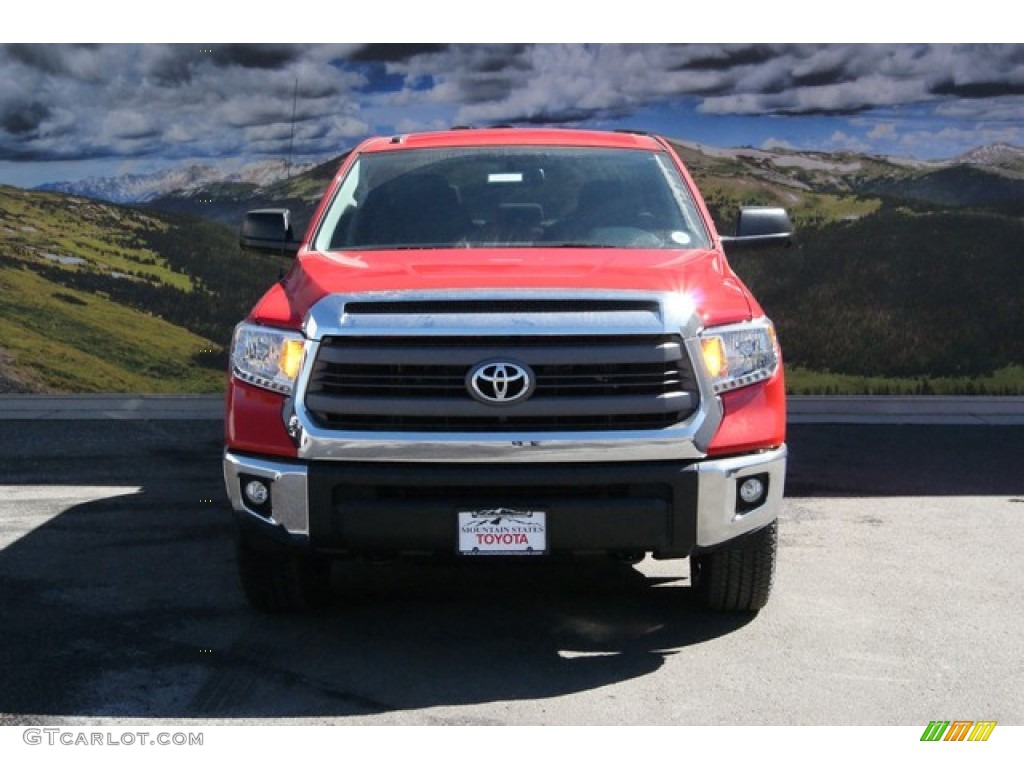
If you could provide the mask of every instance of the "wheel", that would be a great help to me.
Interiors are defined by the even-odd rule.
[[[777,522],[773,521],[770,525],[744,537],[732,544],[692,558],[692,576],[699,600],[709,609],[719,611],[756,612],[766,604],[770,594],[774,577],[777,547]]]
[[[291,613],[306,612],[324,605],[329,598],[330,576],[330,563],[328,559],[305,553],[271,543],[257,542],[243,531],[239,531],[237,538],[237,558],[240,581],[247,599],[251,606],[262,611],[272,613]]]

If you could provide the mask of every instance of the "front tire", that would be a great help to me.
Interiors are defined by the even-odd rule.
[[[691,576],[694,582],[698,598],[705,607],[715,611],[742,612],[756,612],[766,605],[773,585],[777,550],[777,522],[773,521],[770,525],[744,537],[734,543],[691,558]]]
[[[237,538],[237,556],[239,577],[247,600],[252,607],[267,613],[298,613],[311,611],[324,605],[328,600],[330,592],[330,563],[328,559],[269,542],[258,541],[243,531],[239,531]]]

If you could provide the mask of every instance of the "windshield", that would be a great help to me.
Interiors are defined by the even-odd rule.
[[[635,150],[535,147],[484,147],[407,150],[365,154],[354,160],[313,241],[317,250],[342,250],[451,247],[531,247],[705,248],[710,242],[689,190],[667,154]]]

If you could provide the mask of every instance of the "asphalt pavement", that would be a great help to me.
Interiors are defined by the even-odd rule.
[[[926,725],[931,720],[975,719],[1023,725],[1024,571],[1019,567],[1024,541],[1024,431],[1016,426],[860,424],[793,424],[789,430],[790,470],[780,529],[779,569],[769,605],[753,618],[706,614],[691,599],[686,561],[560,564],[350,564],[334,570],[334,600],[322,613],[299,617],[267,617],[249,610],[236,583],[231,519],[220,476],[221,426],[217,419],[107,418],[0,419],[0,723],[189,722],[207,723],[424,724]]]

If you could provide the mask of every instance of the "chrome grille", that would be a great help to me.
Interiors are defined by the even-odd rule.
[[[318,425],[330,429],[370,432],[395,431],[436,432],[532,432],[659,429],[680,423],[696,410],[699,402],[698,390],[681,337],[669,334],[636,335],[538,336],[412,336],[328,336],[322,340],[305,395],[305,405]],[[488,359],[514,360],[530,366],[536,377],[536,388],[530,398],[511,405],[494,406],[476,401],[468,392],[466,380],[471,368]]]

